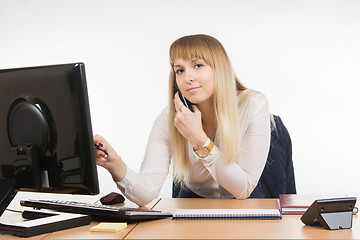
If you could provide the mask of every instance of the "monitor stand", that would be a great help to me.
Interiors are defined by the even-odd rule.
[[[22,216],[27,219],[31,219],[15,223],[0,223],[0,233],[15,235],[24,237],[28,237],[37,235],[71,228],[90,224],[92,218],[88,215],[48,211],[38,210],[30,210],[32,211],[24,210]],[[0,179],[0,214],[1,216],[15,196],[18,191],[15,186],[15,181],[8,179]]]

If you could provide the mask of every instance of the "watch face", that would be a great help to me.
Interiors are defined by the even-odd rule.
[[[198,155],[198,156],[203,158],[207,156],[209,153],[208,149],[204,147],[199,148],[197,151],[196,151]]]

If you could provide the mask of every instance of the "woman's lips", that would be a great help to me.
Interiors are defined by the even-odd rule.
[[[197,91],[201,88],[199,87],[195,87],[187,89],[187,92],[192,93],[198,92]]]

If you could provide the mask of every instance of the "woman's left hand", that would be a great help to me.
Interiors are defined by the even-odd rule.
[[[192,105],[193,112],[185,106],[183,102],[180,100],[179,93],[175,93],[174,102],[176,113],[174,121],[174,125],[178,130],[193,146],[195,148],[201,147],[207,140],[208,138],[202,127],[201,113],[199,109],[198,109],[196,105]]]

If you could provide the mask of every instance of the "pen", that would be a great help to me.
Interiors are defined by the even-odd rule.
[[[99,150],[103,152],[108,156],[109,156],[108,152],[107,151],[100,148],[100,146],[95,143],[94,142],[94,146]]]

